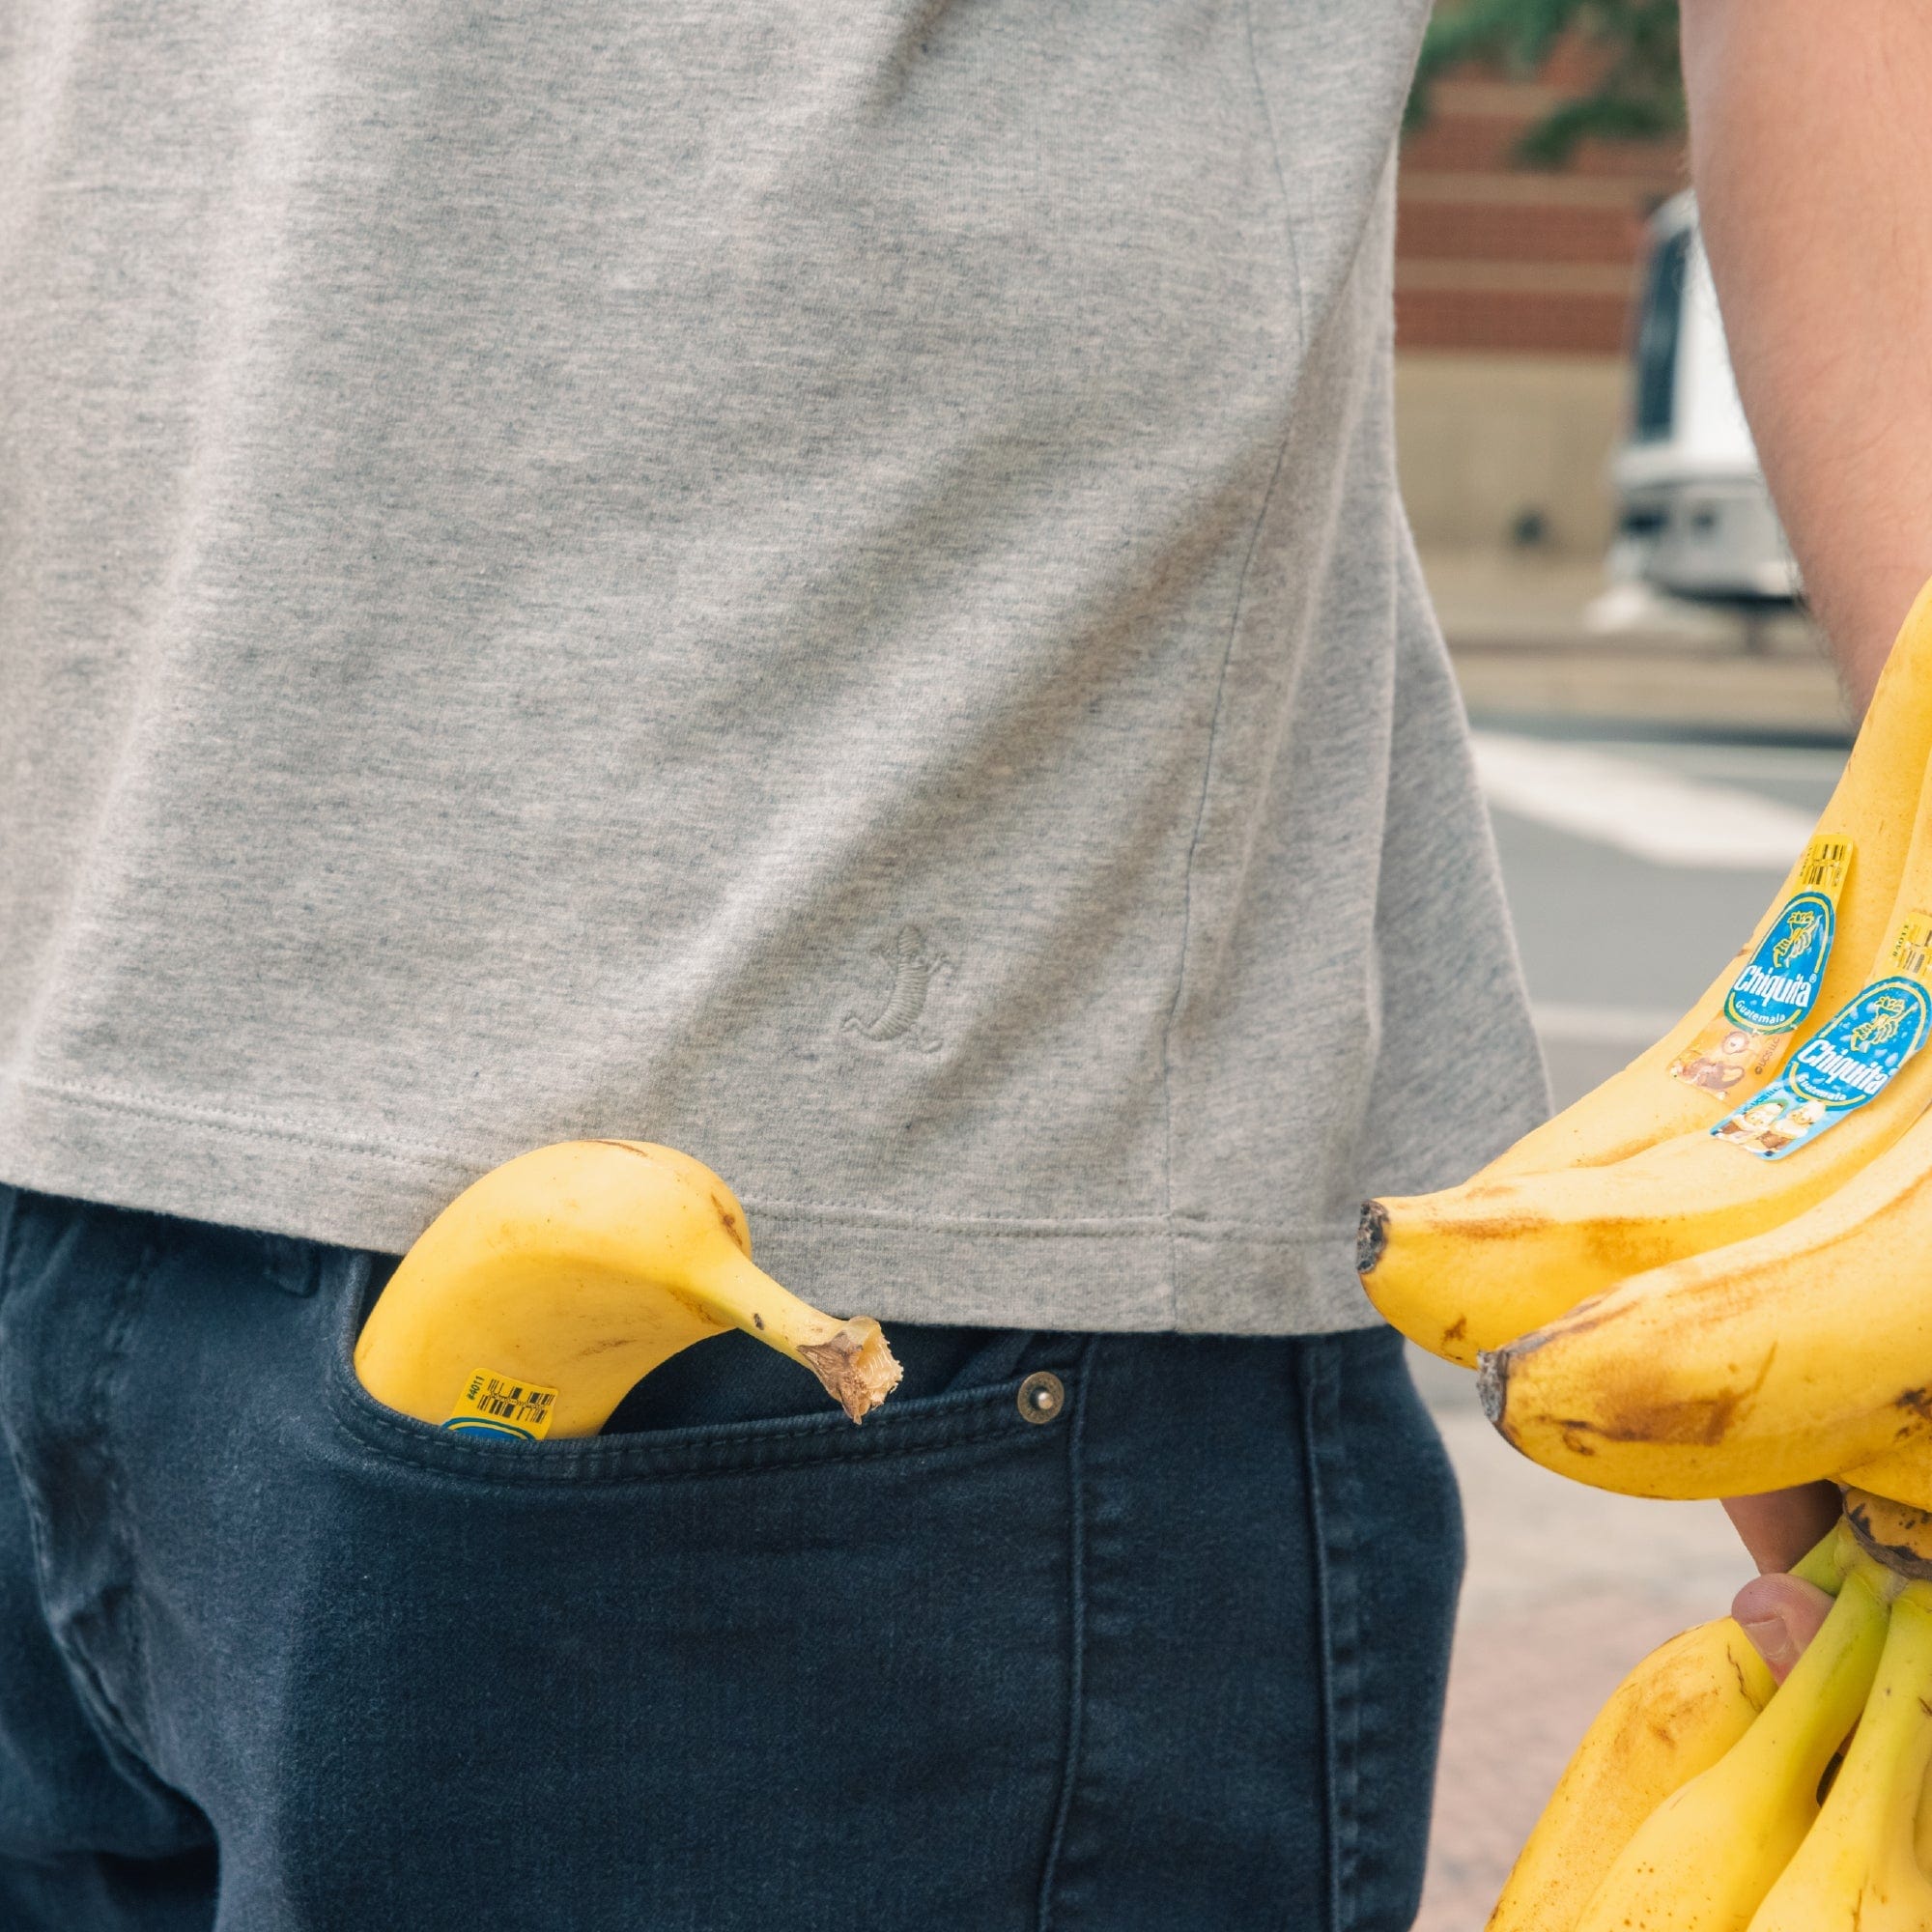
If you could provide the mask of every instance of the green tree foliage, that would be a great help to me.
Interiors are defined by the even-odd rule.
[[[1463,0],[1444,6],[1426,30],[1406,124],[1413,128],[1428,118],[1432,84],[1447,71],[1470,60],[1499,64],[1512,72],[1530,73],[1539,69],[1558,40],[1577,32],[1601,62],[1600,77],[1592,90],[1563,102],[1520,137],[1515,153],[1526,165],[1559,167],[1584,138],[1649,139],[1683,131],[1685,112],[1679,58],[1677,0]]]

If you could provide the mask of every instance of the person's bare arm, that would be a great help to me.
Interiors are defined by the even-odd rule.
[[[1932,9],[1919,0],[1863,0],[1843,9],[1808,0],[1682,0],[1682,44],[1698,210],[1743,402],[1812,606],[1860,709],[1863,708],[1900,620],[1932,568]]]
[[[1864,707],[1901,618],[1932,568],[1932,115],[1925,110],[1932,74],[1932,9],[1921,0],[1864,0],[1841,9],[1807,0],[1682,0],[1681,16],[1693,178],[1703,230],[1742,399],[1812,606],[1860,711]],[[1823,1485],[1727,1504],[1751,1555],[1763,1570],[1786,1569],[1835,1515],[1835,1496]]]

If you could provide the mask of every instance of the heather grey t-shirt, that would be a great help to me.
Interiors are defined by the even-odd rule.
[[[398,1251],[480,1171],[536,1144],[581,1134],[661,1139],[711,1162],[744,1196],[761,1262],[824,1306],[917,1321],[1289,1332],[1370,1322],[1350,1264],[1358,1199],[1455,1180],[1540,1117],[1545,1094],[1457,700],[1396,496],[1389,415],[1394,141],[1423,0],[683,0],[675,7],[510,0],[489,9],[296,0],[23,0],[0,28],[0,1179],[121,1204]]]

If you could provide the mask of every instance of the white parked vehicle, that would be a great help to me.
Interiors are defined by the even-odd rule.
[[[1739,400],[1706,255],[1700,242],[1693,197],[1688,190],[1666,202],[1651,219],[1649,248],[1633,334],[1634,389],[1628,438],[1613,459],[1612,477],[1620,507],[1620,526],[1609,563],[1611,577],[1641,582],[1678,597],[1752,606],[1792,600],[1800,590],[1799,575],[1768,493]]]

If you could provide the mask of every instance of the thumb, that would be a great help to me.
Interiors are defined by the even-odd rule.
[[[1766,1573],[1745,1584],[1734,1597],[1731,1613],[1764,1660],[1777,1682],[1782,1682],[1824,1621],[1833,1600],[1826,1591],[1798,1577],[1778,1573]]]

